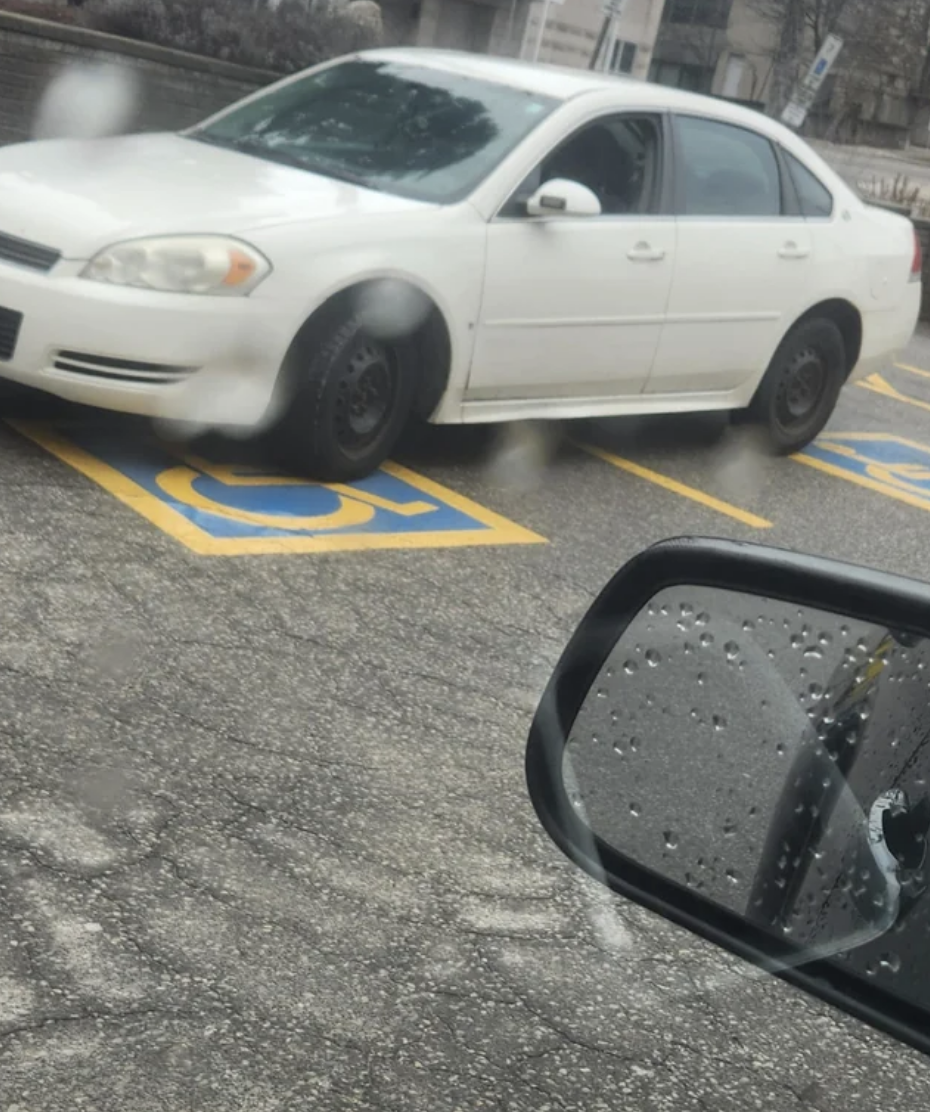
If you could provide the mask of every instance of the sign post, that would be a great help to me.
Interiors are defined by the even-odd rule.
[[[805,77],[795,89],[789,102],[781,114],[782,123],[796,129],[802,126],[826,77],[843,47],[844,41],[841,37],[832,34],[827,36],[818,54]]]

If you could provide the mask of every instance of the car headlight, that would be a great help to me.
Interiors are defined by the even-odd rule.
[[[271,272],[271,264],[256,249],[245,243],[227,236],[185,236],[139,239],[116,244],[103,250],[88,263],[80,276],[94,281],[159,291],[206,295],[245,296],[250,292]]]

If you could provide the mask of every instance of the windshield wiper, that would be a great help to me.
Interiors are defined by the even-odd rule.
[[[305,159],[272,146],[250,136],[231,138],[217,136],[205,131],[188,132],[188,137],[226,149],[234,150],[291,166],[306,171],[367,188],[372,188],[370,179],[340,165],[327,161]]]

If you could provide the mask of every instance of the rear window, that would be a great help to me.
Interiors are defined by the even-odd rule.
[[[785,151],[785,156],[794,185],[799,199],[802,215],[811,218],[826,218],[832,215],[834,203],[832,195],[829,191],[811,171],[793,155]]]

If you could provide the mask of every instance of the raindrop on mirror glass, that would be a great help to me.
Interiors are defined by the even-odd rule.
[[[899,955],[893,953],[889,953],[882,956],[879,961],[879,965],[882,971],[887,973],[896,974],[900,972],[902,965],[901,959]]]
[[[599,688],[596,693],[596,697],[599,699],[606,699],[608,692],[603,688]]]
[[[651,649],[646,652],[646,661],[650,667],[657,667],[661,662],[661,655],[655,650]]]
[[[637,736],[632,736],[629,741],[630,750],[633,752],[638,752],[641,744],[641,739]]]
[[[820,701],[824,695],[824,689],[819,683],[812,683],[808,690],[809,697],[814,701]]]
[[[792,648],[799,649],[803,647],[805,639],[799,634],[793,634],[790,639],[790,644]]]
[[[611,724],[616,725],[619,721],[620,717],[619,712],[612,710],[610,716]]]
[[[726,729],[727,723],[726,719],[720,715],[713,715],[712,722],[715,731],[720,732]]]
[[[771,649],[767,651],[767,655],[770,660],[774,660],[776,656],[775,650]]]
[[[831,645],[834,641],[832,634],[826,631],[820,633],[818,640],[819,640],[820,645],[825,647]]]
[[[678,844],[678,834],[672,831],[664,831],[664,839],[666,847],[673,850],[677,848]]]
[[[582,802],[580,795],[576,792],[573,792],[570,797],[572,805],[577,809],[581,808]]]
[[[699,686],[704,686],[706,682],[706,677],[705,673],[701,672],[697,674],[697,682]]]
[[[734,641],[730,641],[725,644],[724,649],[725,654],[728,661],[732,661],[735,660],[739,653],[739,645]]]
[[[633,817],[639,817],[641,810],[640,805],[636,802],[631,802],[629,807],[630,813]]]
[[[734,870],[731,869],[726,871],[726,877],[729,882],[733,885],[738,885],[740,881],[739,874]]]
[[[628,660],[624,665],[624,672],[629,675],[635,674],[638,670],[638,664],[632,660]]]
[[[819,647],[815,646],[811,646],[804,650],[804,658],[822,660],[824,656],[823,650]]]
[[[700,637],[700,642],[703,647],[707,647],[711,646],[714,642],[714,638],[712,634],[704,632]]]
[[[871,716],[872,712],[872,708],[869,706],[863,706],[859,711],[859,718],[863,721],[867,721]]]
[[[776,746],[776,754],[781,757],[785,756],[786,752],[786,746],[782,743],[778,743]]]
[[[753,621],[748,619],[743,622],[742,627],[743,632],[750,632],[754,631],[756,627]]]
[[[729,818],[724,821],[723,831],[726,837],[731,837],[737,833],[738,827],[734,819]]]
[[[694,607],[688,603],[682,603],[680,606],[680,613],[683,618],[691,618],[694,614]]]

